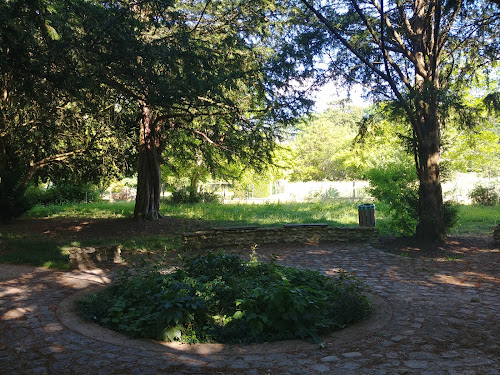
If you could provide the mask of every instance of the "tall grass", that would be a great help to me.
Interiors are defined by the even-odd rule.
[[[196,220],[200,219],[218,223],[222,225],[253,225],[270,226],[291,223],[314,223],[323,222],[335,226],[349,226],[357,224],[357,203],[350,201],[342,201],[338,202],[294,203],[260,204],[219,204],[215,203],[174,205],[163,203],[161,207],[161,214],[168,216]],[[31,218],[50,218],[61,217],[84,218],[112,218],[129,217],[133,214],[134,202],[101,202],[97,203],[36,206],[26,213],[24,217]]]

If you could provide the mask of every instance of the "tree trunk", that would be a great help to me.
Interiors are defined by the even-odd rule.
[[[140,125],[139,160],[137,191],[134,213],[135,219],[142,219],[153,220],[162,218],[160,213],[161,179],[160,159],[161,153],[158,129],[153,126],[151,111],[148,105],[142,104],[142,110],[143,116]]]
[[[443,242],[445,235],[445,230],[443,204],[442,190],[440,178],[440,126],[438,110],[437,99],[432,98],[428,103],[424,103],[419,109],[420,114],[419,119],[420,133],[421,135],[418,140],[418,164],[417,169],[419,180],[419,205],[418,209],[419,221],[415,232],[416,237],[422,240],[430,242]]]
[[[435,33],[439,34],[439,17],[433,18],[429,16],[428,11],[436,12],[436,7],[430,4],[429,0],[414,0],[414,14],[412,25],[415,33],[414,40],[414,54],[417,68],[415,74],[415,86],[417,97],[415,98],[416,120],[414,124],[414,132],[417,140],[415,152],[417,172],[419,180],[419,205],[418,210],[419,222],[417,226],[415,236],[422,240],[432,242],[443,242],[445,235],[445,230],[442,191],[440,176],[440,148],[441,144],[440,133],[441,126],[439,112],[439,90],[440,86],[438,70],[438,65],[439,58],[436,45],[431,44],[437,41]],[[427,71],[426,77],[422,76],[418,71]]]

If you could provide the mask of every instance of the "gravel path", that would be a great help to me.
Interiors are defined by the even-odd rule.
[[[141,340],[132,340],[80,319],[74,312],[74,300],[93,288],[101,287],[110,282],[111,272],[103,270],[59,272],[22,266],[0,265],[0,374],[202,374],[276,375],[289,374],[500,374],[500,251],[490,250],[456,259],[413,259],[392,255],[367,246],[321,245],[288,247],[257,250],[258,255],[265,260],[278,253],[278,261],[287,265],[316,269],[332,276],[342,269],[354,273],[371,287],[375,309],[375,315],[367,321],[332,335],[326,339],[323,347],[302,341],[294,341],[257,345],[200,345],[164,344]]]

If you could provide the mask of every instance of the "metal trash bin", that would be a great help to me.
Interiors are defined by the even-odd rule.
[[[362,227],[375,227],[375,204],[360,204],[358,206],[359,226]]]

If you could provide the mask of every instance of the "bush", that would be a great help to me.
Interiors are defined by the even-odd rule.
[[[335,188],[334,187],[330,187],[324,192],[323,197],[326,198],[339,198],[340,196],[340,195],[339,191]]]
[[[215,203],[219,202],[218,196],[213,193],[203,192],[191,192],[184,188],[173,192],[171,196],[168,200],[169,203],[176,204],[184,204],[207,203]]]
[[[446,201],[443,206],[444,214],[444,220],[445,230],[448,232],[456,225],[459,219],[459,214],[460,206],[458,203],[450,201]]]
[[[477,185],[471,192],[469,196],[474,204],[477,204],[485,206],[496,206],[499,202],[499,197],[494,188],[492,187],[486,187],[481,185]]]
[[[401,236],[414,235],[418,221],[418,181],[412,167],[407,166],[400,164],[393,164],[383,168],[372,169],[368,173],[371,187],[370,192],[379,202],[383,203],[382,207],[386,207],[390,217],[388,224],[390,231]]]
[[[25,193],[25,198],[31,208],[36,205],[65,204],[63,203],[78,203],[86,201],[89,202],[93,202],[99,199],[101,192],[95,185],[87,183],[79,185],[68,183],[59,183],[59,184],[46,188],[34,186],[29,186]]]
[[[206,256],[196,257],[188,261],[174,273],[165,274],[155,270],[144,270],[135,275],[124,272],[114,285],[99,293],[88,296],[78,302],[80,310],[85,317],[114,330],[133,336],[167,341],[198,342],[258,342],[297,338],[309,338],[319,341],[319,335],[346,327],[370,315],[370,304],[364,293],[367,289],[358,280],[343,273],[334,280],[315,271],[300,270],[289,267],[252,261],[243,263],[239,257],[220,253],[212,253]]]
[[[414,234],[418,221],[418,181],[412,168],[401,165],[392,165],[383,169],[373,169],[368,174],[371,187],[370,192],[378,201],[382,203],[381,207],[389,213],[388,229],[393,233],[400,236],[409,236]],[[453,202],[448,201],[443,203],[443,218],[446,231],[449,231],[458,221],[458,217],[459,205]]]

